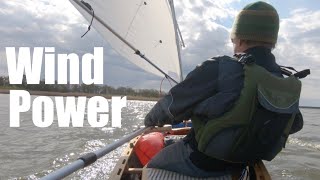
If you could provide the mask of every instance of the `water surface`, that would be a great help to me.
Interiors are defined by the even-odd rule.
[[[110,143],[119,139],[143,124],[143,118],[155,103],[146,101],[127,101],[127,107],[122,109],[122,128],[110,128],[111,125],[101,128],[94,128],[90,127],[85,118],[85,127],[81,128],[59,128],[57,124],[57,117],[51,126],[47,128],[40,128],[35,126],[32,121],[32,112],[21,113],[21,124],[19,128],[9,128],[9,95],[0,94],[0,175],[0,179],[37,179],[50,172],[76,160],[82,154],[96,150]],[[302,109],[305,122],[303,130],[291,136],[290,137],[286,147],[273,161],[265,163],[270,173],[274,179],[286,179],[290,180],[301,179],[320,179],[320,135],[319,131],[320,123],[318,120],[320,115],[320,109]],[[123,146],[102,158],[92,165],[71,175],[67,179],[99,179],[106,179],[115,165],[117,159],[121,154]]]

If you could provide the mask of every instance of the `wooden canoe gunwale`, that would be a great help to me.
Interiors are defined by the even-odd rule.
[[[141,135],[134,138],[130,141],[125,149],[122,154],[118,161],[109,178],[111,180],[120,180],[124,173],[129,172],[130,172],[129,169],[128,164],[129,160],[134,152],[133,149],[138,140],[141,136]]]

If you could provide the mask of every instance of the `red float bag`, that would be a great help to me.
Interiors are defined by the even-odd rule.
[[[140,137],[136,144],[134,148],[134,150],[138,158],[143,166],[147,164],[151,158],[155,156],[164,146],[164,136],[162,133],[158,132],[153,132],[148,134],[147,134]]]

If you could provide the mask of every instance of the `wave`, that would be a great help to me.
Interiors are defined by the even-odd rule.
[[[306,147],[311,149],[318,150],[320,151],[320,143],[312,142],[306,142],[300,139],[296,138],[289,138],[288,141],[289,144],[296,145],[303,147]]]

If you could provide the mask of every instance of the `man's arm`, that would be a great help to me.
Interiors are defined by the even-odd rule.
[[[218,61],[209,60],[196,67],[193,71],[189,73],[185,80],[175,86],[170,90],[168,94],[158,101],[145,118],[145,126],[161,126],[165,124],[175,124],[187,119],[191,118],[193,108],[199,103],[206,99],[214,94],[217,88],[218,72]]]

